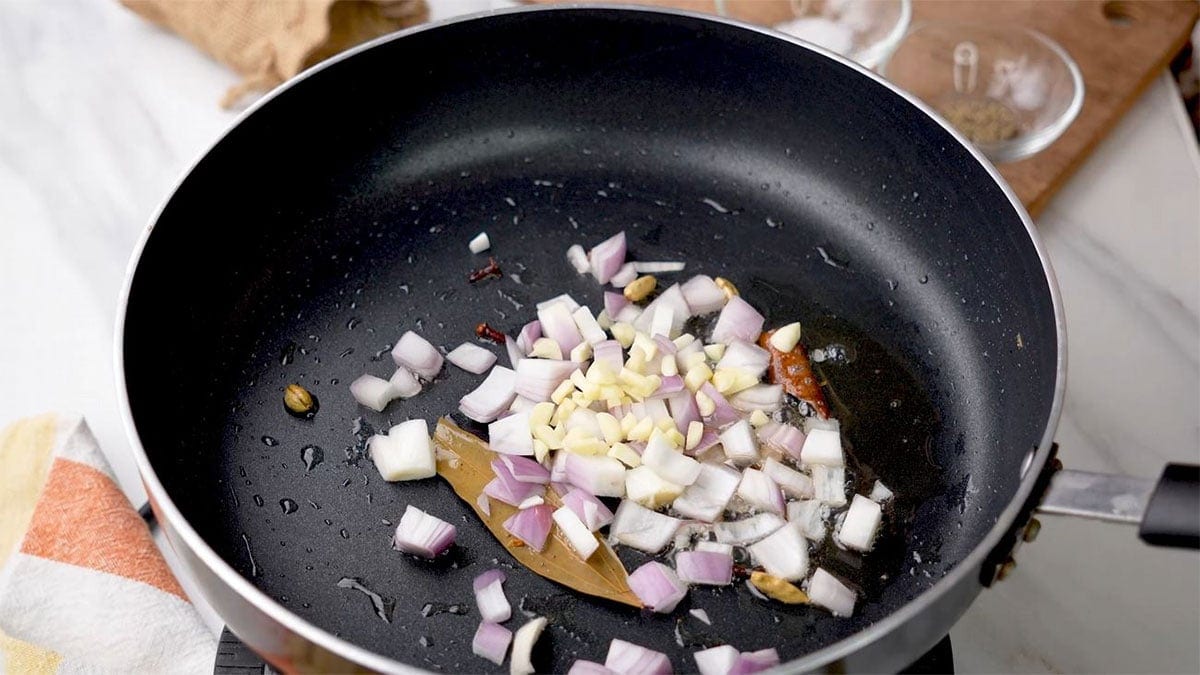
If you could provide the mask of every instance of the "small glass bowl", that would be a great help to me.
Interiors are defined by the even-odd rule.
[[[926,102],[994,162],[1011,162],[1031,156],[1053,143],[1076,118],[1084,102],[1084,83],[1078,66],[1060,45],[1039,32],[1016,25],[939,21],[916,24],[879,71],[889,80]]]
[[[911,0],[790,0],[795,19],[774,25],[775,30],[797,37],[840,54],[868,68],[876,68],[883,62],[904,36],[910,24],[912,11]]]

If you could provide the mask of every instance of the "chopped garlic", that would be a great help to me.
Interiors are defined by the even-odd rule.
[[[704,383],[708,382],[713,375],[712,371],[706,364],[700,364],[688,369],[684,379],[685,385],[691,392],[697,392]],[[712,403],[711,399],[708,400]]]
[[[549,425],[555,412],[555,405],[551,402],[543,402],[537,403],[530,412],[530,426],[531,430],[544,425]]]
[[[751,425],[757,428],[765,425],[772,420],[761,410],[755,409],[749,418]]]
[[[477,254],[487,250],[490,248],[490,240],[486,232],[481,232],[469,241],[469,250],[473,253]]]
[[[612,325],[610,331],[613,336],[620,344],[623,349],[627,349],[632,345],[636,332],[632,324],[625,322],[617,322]]]
[[[702,417],[708,417],[714,414],[715,410],[715,403],[711,397],[702,392],[696,392],[695,397],[698,410]]]
[[[638,422],[626,435],[629,440],[638,441],[647,441],[654,428],[654,423],[652,419],[647,417]]]
[[[685,440],[684,446],[686,450],[692,450],[698,445],[702,437],[704,429],[703,424],[699,421],[694,420],[689,423]]]
[[[607,453],[608,456],[617,459],[630,468],[635,468],[641,465],[641,461],[640,457],[634,449],[623,443],[614,443]]]
[[[801,336],[801,326],[799,322],[793,322],[778,329],[773,333],[769,341],[770,345],[776,349],[784,353],[791,352],[797,345]]]
[[[664,480],[649,467],[643,465],[626,472],[626,497],[639,504],[651,509],[658,509],[670,503],[683,492],[683,486]]]
[[[592,345],[587,342],[582,342],[570,351],[570,360],[578,363],[582,363],[591,359],[593,350]]]
[[[533,442],[534,453],[535,459],[539,462],[544,462],[549,452],[549,448],[547,444],[541,440],[535,439]]]
[[[726,345],[722,343],[715,343],[704,346],[704,352],[709,360],[715,362],[720,360],[724,354]]]
[[[662,376],[667,377],[678,375],[678,368],[676,360],[668,355],[661,360],[660,369]]]
[[[688,347],[696,338],[692,335],[688,333],[684,333],[674,339],[673,342],[678,350]]]
[[[553,360],[561,360],[563,355],[560,347],[556,341],[543,337],[534,341],[529,356]]]
[[[562,404],[575,389],[574,384],[569,380],[563,380],[554,391],[551,395],[551,400],[557,404]]]
[[[597,413],[597,422],[600,426],[601,432],[606,442],[611,445],[618,443],[622,440],[623,434],[620,422],[612,415],[606,412]]]

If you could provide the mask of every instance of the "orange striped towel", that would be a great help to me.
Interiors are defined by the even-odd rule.
[[[18,421],[0,434],[0,673],[113,672],[212,672],[216,642],[178,583],[154,543],[147,527],[122,493],[85,422],[81,418],[50,414]]]

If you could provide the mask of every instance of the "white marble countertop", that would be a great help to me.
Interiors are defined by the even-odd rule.
[[[173,36],[147,25],[109,0],[0,3],[0,423],[50,409],[83,411],[133,502],[144,501],[118,413],[112,368],[112,330],[119,288],[132,247],[150,214],[186,165],[230,123],[234,115],[218,110],[215,102],[236,77]],[[1165,460],[1200,462],[1200,156],[1173,86],[1165,76],[1157,81],[1054,200],[1038,222],[1058,274],[1066,304],[1070,365],[1066,404],[1058,435],[1062,460],[1074,468],[1155,476]],[[1021,550],[1016,576],[985,592],[952,633],[958,669],[969,672],[1200,672],[1200,560],[1195,553],[1153,549],[1140,545],[1132,528],[1044,518],[1041,538]],[[435,18],[488,6],[488,0],[433,2]]]

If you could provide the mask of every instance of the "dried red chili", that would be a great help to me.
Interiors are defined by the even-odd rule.
[[[506,340],[506,335],[493,328],[486,322],[481,322],[476,326],[475,331],[476,336],[481,339],[485,339],[493,342],[497,344],[504,344]]]
[[[798,345],[789,352],[785,353],[770,345],[770,338],[774,331],[763,332],[759,339],[759,345],[770,352],[770,365],[768,371],[769,380],[773,383],[782,385],[785,392],[814,407],[822,418],[828,417],[829,411],[823,392],[811,367],[806,350],[802,345]]]
[[[490,257],[487,265],[471,273],[468,277],[468,281],[472,283],[493,277],[497,278],[502,277],[502,272],[494,258]]]

